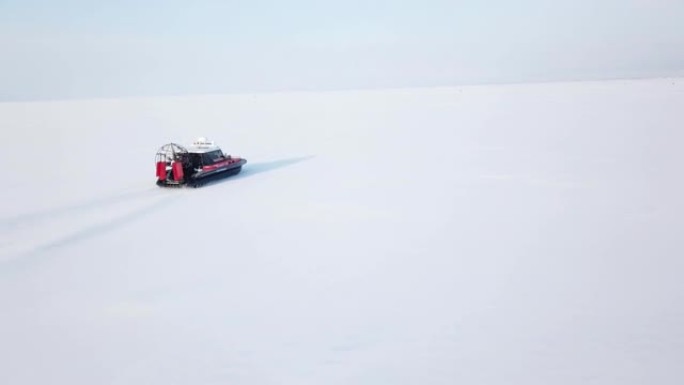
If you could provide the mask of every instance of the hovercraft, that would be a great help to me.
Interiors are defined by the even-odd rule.
[[[156,155],[156,184],[161,187],[199,187],[209,182],[238,174],[247,160],[243,158],[225,154],[219,146],[203,137],[200,137],[189,146],[185,147],[176,143],[168,143],[159,148]]]

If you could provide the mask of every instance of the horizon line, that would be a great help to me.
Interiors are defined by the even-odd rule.
[[[267,95],[298,93],[330,93],[363,91],[363,92],[429,89],[466,87],[533,85],[606,82],[678,79],[684,80],[684,69],[665,75],[643,75],[603,76],[569,77],[549,79],[460,81],[443,84],[368,86],[333,87],[311,88],[294,88],[241,90],[231,91],[216,91],[177,93],[161,93],[100,96],[85,96],[33,98],[12,98],[4,99],[0,96],[0,104],[25,103],[47,103],[70,102],[103,101],[146,99],[165,99],[199,97],[242,96]]]

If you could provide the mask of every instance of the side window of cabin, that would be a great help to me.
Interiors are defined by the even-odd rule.
[[[214,158],[212,155],[212,153],[206,153],[202,155],[203,163],[205,165],[210,165],[214,163]]]

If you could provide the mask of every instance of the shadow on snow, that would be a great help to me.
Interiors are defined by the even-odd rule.
[[[173,194],[145,206],[135,211],[117,218],[110,219],[99,224],[88,226],[63,237],[41,245],[37,245],[15,257],[0,263],[3,268],[0,272],[0,275],[21,266],[30,266],[33,260],[44,252],[65,247],[96,236],[116,230],[144,217],[168,205],[173,198]],[[11,218],[0,224],[6,226],[12,226],[20,224],[25,224],[48,217],[67,216],[74,214],[78,211],[83,211],[138,198],[143,195],[149,194],[150,190],[145,191],[129,192],[96,199],[81,203]],[[281,169],[310,159],[315,156],[300,157],[283,159],[266,162],[248,163],[244,166],[240,174],[210,182],[206,185],[246,178],[256,175]]]

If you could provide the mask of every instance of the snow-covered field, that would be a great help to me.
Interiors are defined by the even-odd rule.
[[[167,384],[680,384],[684,382],[684,79],[645,80],[314,93],[286,93],[0,104],[2,180],[0,214],[0,384]],[[154,154],[160,145],[173,141],[187,143],[202,135],[249,161],[241,175],[200,189],[160,189],[154,185]]]

